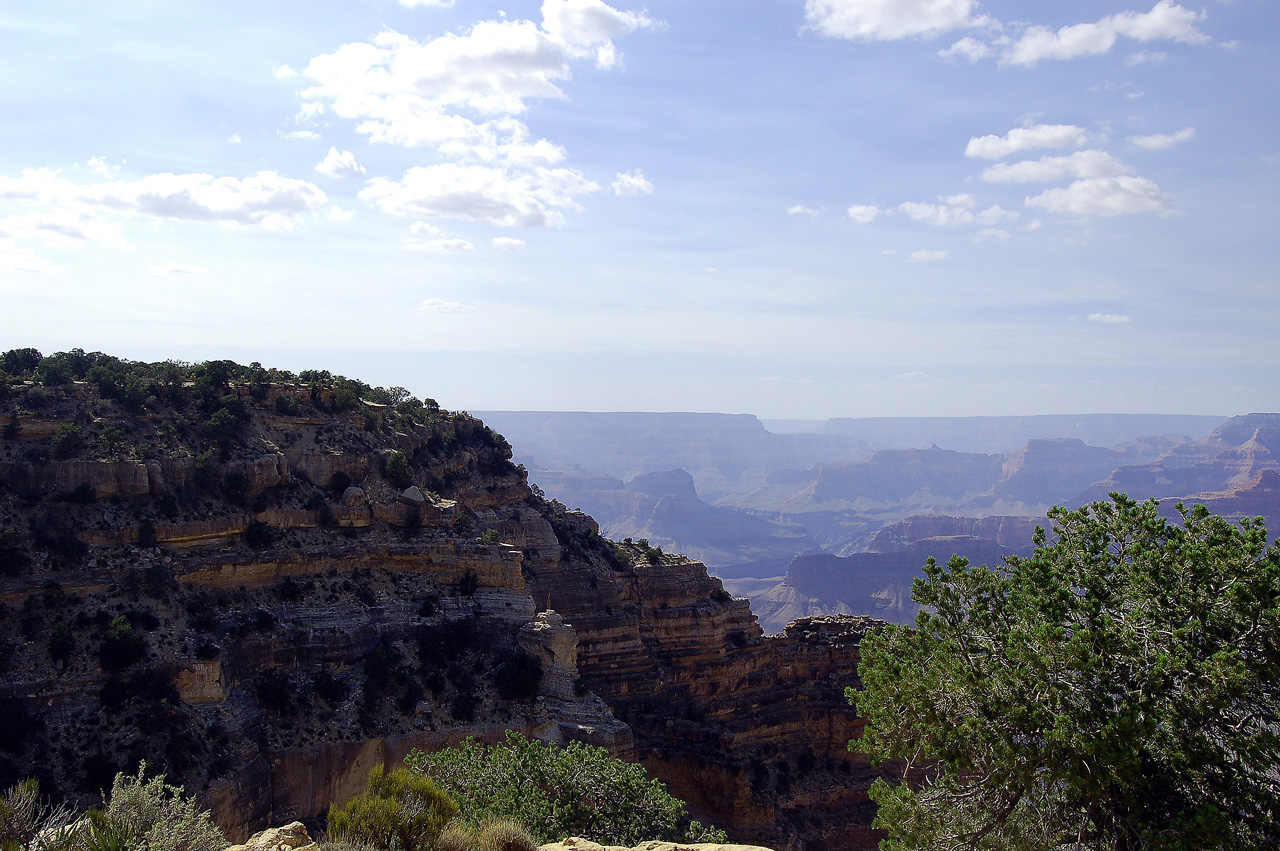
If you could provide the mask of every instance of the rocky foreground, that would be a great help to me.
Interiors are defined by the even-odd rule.
[[[539,851],[772,851],[762,846],[752,845],[695,843],[690,844],[655,841],[643,843],[633,848],[625,848],[621,846],[605,846],[579,837],[572,837],[560,842],[540,846]],[[320,846],[311,840],[304,825],[299,821],[282,827],[267,829],[256,834],[244,843],[230,846],[225,851],[319,851]]]
[[[696,561],[602,539],[593,520],[533,493],[504,440],[472,417],[435,410],[412,417],[392,405],[339,405],[331,390],[288,382],[227,383],[200,401],[190,386],[175,385],[129,410],[91,384],[15,385],[0,406],[4,429],[0,468],[0,781],[36,774],[47,788],[89,804],[115,773],[145,759],[194,792],[230,837],[242,839],[271,824],[314,819],[360,790],[371,767],[473,737],[496,741],[510,728],[549,741],[584,740],[643,763],[703,820],[725,828],[734,839],[790,849],[875,847],[867,789],[878,773],[845,746],[861,725],[842,694],[856,680],[857,642],[875,623],[865,618],[808,619],[766,639],[744,600],[733,599]],[[220,410],[236,410],[236,429],[210,429]]]

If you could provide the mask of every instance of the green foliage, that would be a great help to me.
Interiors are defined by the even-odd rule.
[[[120,615],[111,621],[99,650],[99,658],[103,668],[114,671],[126,668],[142,658],[146,653],[146,639],[135,629],[128,616]]]
[[[656,565],[660,563],[663,556],[663,552],[660,547],[651,547],[646,550],[644,554],[644,558],[646,562],[652,565]]]
[[[119,460],[124,454],[127,444],[124,431],[120,426],[112,424],[103,428],[98,437],[98,451],[101,456],[111,460]]]
[[[500,543],[501,539],[500,534],[497,529],[487,529],[482,535],[480,539],[482,543],[491,545]]]
[[[84,443],[84,437],[82,429],[78,425],[71,423],[67,423],[60,426],[56,431],[51,442],[51,446],[55,459],[64,460],[72,458],[80,452]]]
[[[1031,558],[1010,557],[1002,567],[971,567],[960,557],[940,568],[931,558],[912,595],[923,607],[914,630],[891,626],[861,641],[861,692],[848,691],[868,723],[863,737],[849,745],[877,760],[899,760],[927,771],[932,780],[920,788],[877,781],[870,794],[881,805],[875,824],[890,831],[881,848],[1053,849],[1070,846],[1103,849],[1257,849],[1280,847],[1280,797],[1275,774],[1280,748],[1280,550],[1270,546],[1260,520],[1234,525],[1200,507],[1181,511],[1181,526],[1160,518],[1155,502],[1141,503],[1113,493],[1112,502],[1052,511],[1055,539],[1038,529]]]
[[[341,806],[331,806],[328,815],[328,830],[330,838],[340,841],[361,843],[383,851],[430,851],[448,821],[457,813],[457,805],[430,778],[403,768],[396,769],[388,775],[380,764],[370,774],[366,791]]]
[[[199,809],[194,800],[183,798],[183,788],[168,785],[163,774],[149,780],[145,778],[146,765],[143,761],[136,776],[116,775],[104,813],[106,820],[117,825],[126,826],[129,832],[127,847],[146,849],[150,851],[222,851],[228,844],[212,821],[209,813]]]
[[[456,747],[429,754],[414,750],[404,761],[415,770],[431,777],[459,803],[459,820],[473,827],[508,818],[528,827],[539,842],[554,842],[571,835],[588,837],[603,844],[634,845],[649,839],[680,841],[727,841],[722,833],[693,823],[685,827],[686,804],[668,794],[660,782],[648,779],[643,766],[616,760],[605,749],[574,742],[565,747],[545,744],[508,731],[506,743],[486,746],[469,739]]]
[[[413,484],[413,470],[405,453],[398,449],[391,452],[386,458],[383,472],[386,478],[398,488],[404,489]]]
[[[459,534],[468,535],[472,533],[474,526],[474,522],[472,516],[466,509],[461,509],[455,516],[452,522],[452,529]]]

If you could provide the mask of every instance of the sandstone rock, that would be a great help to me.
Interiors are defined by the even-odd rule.
[[[279,828],[269,828],[253,835],[246,843],[231,846],[225,851],[312,851],[319,846],[310,839],[305,827],[301,822],[296,821]]]
[[[589,840],[575,837],[571,837],[560,842],[540,846],[539,851],[772,851],[764,846],[752,845],[706,843],[689,844],[660,841],[645,842],[632,848],[621,846],[605,846]]]
[[[194,660],[186,667],[179,669],[175,678],[175,683],[182,701],[192,705],[203,705],[220,703],[225,700],[226,694],[221,677],[221,660],[212,660]]]
[[[344,492],[341,499],[342,505],[348,507],[355,507],[364,505],[367,500],[366,493],[362,488],[354,486],[349,486]]]
[[[574,699],[574,688],[578,677],[577,664],[577,635],[573,628],[565,623],[562,617],[554,611],[548,610],[538,614],[533,622],[525,624],[520,630],[517,639],[520,646],[540,661],[543,671],[540,692],[545,695],[566,701]]]

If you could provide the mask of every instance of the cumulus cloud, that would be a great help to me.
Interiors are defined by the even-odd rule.
[[[855,222],[859,224],[867,224],[873,221],[884,212],[874,205],[851,205],[847,210],[847,215]]]
[[[475,308],[471,306],[461,303],[437,298],[428,298],[419,304],[418,309],[428,312],[458,314],[475,312]]]
[[[354,216],[354,211],[350,210],[345,210],[337,205],[331,205],[325,217],[331,221],[344,222],[352,220]]]
[[[800,204],[796,204],[786,209],[786,215],[803,215],[815,218],[821,215],[823,210],[815,208],[811,208]]]
[[[911,253],[907,262],[916,263],[929,263],[941,261],[948,257],[950,252],[946,250],[919,249]]]
[[[1159,0],[1147,14],[1127,11],[1104,18],[1095,23],[1085,23],[1062,27],[1057,30],[1042,26],[1030,26],[1001,55],[1002,64],[1032,66],[1047,60],[1067,60],[1084,56],[1095,56],[1110,52],[1120,37],[1146,42],[1161,40],[1203,45],[1212,39],[1195,28],[1196,24],[1204,18],[1206,13],[1193,11],[1168,0]]]
[[[525,241],[516,238],[504,237],[496,237],[492,239],[492,247],[497,250],[504,251],[516,251],[524,248],[526,244]]]
[[[824,36],[860,41],[883,41],[917,37],[928,37],[954,30],[983,24],[987,19],[974,16],[977,0],[806,0],[806,20],[809,26]]]
[[[1159,134],[1130,136],[1128,141],[1138,147],[1147,150],[1164,150],[1184,142],[1189,141],[1195,137],[1196,132],[1193,127],[1188,127],[1171,134]]]
[[[307,130],[300,130],[284,134],[284,138],[293,141],[315,141],[321,138],[319,134],[313,131]]]
[[[620,11],[609,6],[600,0],[544,0],[542,6],[543,30],[566,48],[569,55],[575,57],[594,56],[599,67],[605,68],[614,66],[618,60],[613,39],[639,29],[654,28],[659,24],[643,12]]]
[[[543,0],[541,24],[528,20],[486,20],[462,31],[423,40],[386,30],[367,42],[350,43],[311,59],[303,73],[313,83],[301,93],[310,118],[322,110],[354,123],[356,131],[375,143],[434,150],[440,162],[408,170],[402,180],[373,179],[360,196],[394,215],[455,217],[501,226],[539,226],[561,224],[564,209],[578,208],[578,199],[600,187],[573,168],[552,168],[566,159],[567,151],[549,140],[534,138],[520,117],[534,100],[564,98],[561,82],[570,78],[572,61],[592,57],[601,68],[618,64],[614,39],[633,31],[663,26],[645,13],[620,10],[599,0]],[[611,186],[618,195],[652,192],[652,184],[638,171],[618,174]]]
[[[441,217],[459,218],[501,227],[540,227],[560,225],[564,222],[563,208],[580,209],[577,197],[599,190],[599,186],[575,171],[567,169],[538,169],[517,174],[498,167],[446,163],[409,169],[400,181],[375,177],[359,195],[361,199],[376,204],[386,213],[399,216],[432,218]]]
[[[1013,163],[998,163],[983,170],[982,179],[987,182],[1006,183],[1055,182],[1070,178],[1114,177],[1131,172],[1129,167],[1106,152],[1091,149],[1077,152],[1065,156],[1045,157],[1038,160],[1029,160]]]
[[[331,147],[324,160],[315,166],[315,171],[333,178],[362,176],[367,170],[357,162],[352,152],[346,151],[339,152],[336,147]]]
[[[996,52],[995,48],[988,44],[970,36],[965,36],[954,43],[948,48],[939,51],[938,55],[945,59],[958,58],[963,58],[973,63],[993,56]]]
[[[206,174],[154,174],[135,181],[115,181],[85,184],[76,184],[56,171],[47,169],[23,170],[21,178],[0,177],[0,199],[36,202],[47,215],[64,212],[80,216],[114,212],[156,218],[263,226],[272,229],[289,228],[296,217],[319,209],[326,201],[324,192],[309,182],[283,177],[273,171],[262,171],[247,178],[217,177]]]
[[[629,173],[619,172],[610,186],[618,196],[643,194],[651,194],[654,189],[653,185],[643,174],[640,170],[636,169]]]
[[[969,194],[940,197],[942,203],[938,204],[919,202],[904,202],[898,206],[898,210],[914,221],[941,227],[954,227],[972,225],[979,225],[988,227],[1018,218],[1018,214],[995,205],[979,210],[976,200]]]
[[[201,276],[206,276],[211,273],[206,270],[198,266],[176,263],[167,263],[163,264],[150,266],[148,270],[150,274],[159,276],[166,275]]]
[[[1149,179],[1132,176],[1079,179],[1067,187],[1050,189],[1040,194],[1026,199],[1027,206],[1041,208],[1049,212],[1064,213],[1075,215],[1111,217],[1124,214],[1165,211],[1171,207],[1172,199]]]
[[[298,72],[286,64],[278,67],[274,70],[275,76],[279,79],[292,79],[298,77]]]
[[[1087,316],[1089,321],[1104,324],[1120,325],[1125,324],[1129,324],[1131,321],[1130,317],[1126,315],[1107,313],[1092,313]]]
[[[1088,133],[1083,128],[1073,125],[1053,125],[1039,124],[1030,126],[1012,129],[1004,136],[989,135],[971,138],[966,146],[965,155],[969,157],[993,160],[1002,159],[1012,154],[1027,150],[1049,148],[1079,147],[1088,141]]]

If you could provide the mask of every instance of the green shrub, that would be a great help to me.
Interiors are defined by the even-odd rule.
[[[491,545],[500,543],[501,539],[500,534],[497,529],[487,529],[481,537],[482,543]]]
[[[117,773],[104,814],[110,821],[127,826],[129,833],[128,848],[143,848],[149,851],[222,851],[228,844],[206,811],[200,810],[194,801],[183,797],[183,788],[168,785],[163,774],[149,780],[145,778],[146,765],[143,761],[135,778]]]
[[[387,456],[384,466],[384,474],[387,479],[400,489],[408,488],[413,482],[413,470],[405,453],[400,450],[394,450]]]
[[[0,798],[0,849],[7,851],[23,851],[27,849],[43,849],[49,846],[48,839],[63,832],[74,818],[73,813],[65,807],[55,807],[39,799],[39,783],[33,779],[28,779],[7,790]]]
[[[124,431],[120,426],[112,424],[103,428],[98,437],[98,451],[104,457],[110,460],[119,460],[123,455],[127,447],[127,443]]]
[[[53,437],[51,445],[55,459],[63,460],[71,458],[78,454],[83,445],[84,436],[81,428],[73,423],[67,423],[59,426]]]
[[[605,749],[574,742],[566,747],[545,744],[508,731],[506,744],[486,746],[469,739],[459,746],[428,754],[415,750],[404,760],[412,769],[431,777],[459,803],[459,820],[473,827],[508,818],[530,827],[537,842],[552,842],[574,834],[602,843],[631,846],[645,840],[696,841],[727,841],[721,831],[686,822],[686,805],[666,792],[664,785],[647,777],[643,766],[614,759]]]
[[[120,670],[128,667],[143,657],[146,652],[145,638],[135,630],[128,616],[119,614],[110,624],[99,650],[99,659],[104,669],[111,670]]]
[[[426,851],[432,849],[445,826],[457,811],[457,805],[430,778],[403,768],[397,769],[388,774],[381,765],[370,772],[367,791],[340,806],[331,806],[328,815],[328,830],[330,838],[339,841],[363,843],[381,851]]]
[[[663,556],[663,552],[660,547],[651,547],[645,551],[644,555],[645,561],[652,565],[656,565],[660,563]]]

